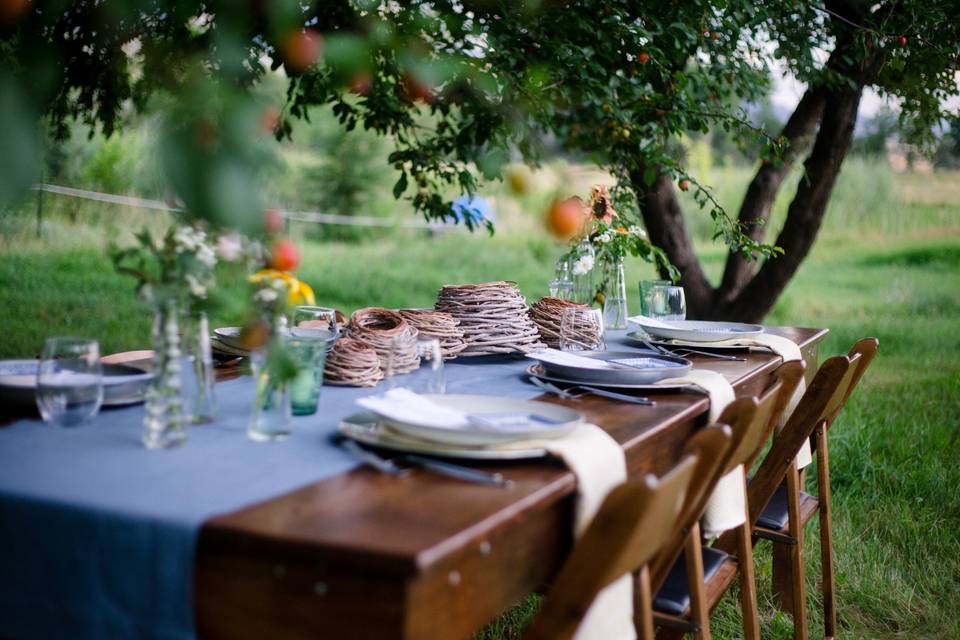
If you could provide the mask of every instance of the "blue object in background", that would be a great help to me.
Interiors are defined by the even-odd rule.
[[[476,224],[482,224],[485,220],[495,225],[496,221],[496,213],[491,202],[487,199],[474,194],[473,196],[465,195],[454,200],[451,207],[451,211],[455,219],[459,223],[464,223],[467,219],[471,219]]]

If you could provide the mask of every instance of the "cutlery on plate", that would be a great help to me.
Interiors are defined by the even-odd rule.
[[[537,386],[547,392],[562,398],[571,400],[575,400],[585,395],[595,395],[609,398],[631,403],[649,406],[654,406],[655,402],[645,397],[633,396],[614,392],[603,389],[582,385],[576,385],[563,389],[549,382],[531,376],[531,381]]]
[[[341,448],[351,454],[355,459],[376,469],[381,472],[393,475],[400,475],[404,474],[409,470],[398,465],[392,460],[384,458],[369,450],[362,447],[354,441],[348,438],[344,438],[340,443]]]
[[[678,346],[673,353],[676,355],[681,354],[693,354],[728,361],[745,361],[745,358],[734,356],[719,354]]]
[[[400,460],[439,474],[466,481],[480,484],[510,488],[514,481],[504,478],[502,474],[485,472],[469,467],[412,454],[401,455]]]

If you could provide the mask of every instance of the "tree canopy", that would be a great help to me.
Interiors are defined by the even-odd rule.
[[[253,174],[267,160],[269,135],[289,136],[291,119],[309,117],[310,107],[329,105],[348,129],[363,127],[393,138],[396,149],[389,159],[403,173],[394,190],[432,219],[448,216],[450,186],[472,192],[479,177],[496,178],[512,153],[535,164],[547,139],[610,170],[619,182],[613,194],[620,208],[642,216],[653,241],[664,248],[690,290],[694,315],[704,315],[709,307],[744,316],[767,310],[810,246],[847,147],[863,89],[870,86],[900,102],[900,125],[907,139],[931,146],[947,98],[956,95],[960,26],[953,3],[943,0],[794,2],[785,0],[657,2],[598,0],[501,3],[490,0],[251,2],[239,9],[235,3],[163,0],[54,2],[5,1],[0,20],[0,117],[6,123],[27,123],[41,115],[53,135],[64,135],[72,117],[98,124],[107,134],[121,124],[125,107],[159,106],[166,115],[163,154],[167,177],[190,210],[203,217],[236,224],[261,219]],[[762,139],[762,163],[738,214],[725,211],[685,167],[674,143],[682,135],[718,127],[739,137]],[[716,289],[707,282],[691,249],[673,187],[690,188],[731,250],[723,283]],[[766,132],[751,124],[743,105],[770,92],[773,69],[788,71],[806,84],[808,90],[782,132]],[[807,153],[807,168],[784,230],[773,244],[766,243],[763,224],[786,172]],[[11,194],[29,182],[37,138],[26,125],[6,142],[3,192]],[[289,79],[286,104],[263,104],[250,90],[268,71],[282,66]],[[757,281],[749,299],[765,298],[756,310],[738,309],[745,291]],[[794,255],[784,261],[775,245]]]

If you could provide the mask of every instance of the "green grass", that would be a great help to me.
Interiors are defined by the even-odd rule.
[[[830,327],[821,354],[844,353],[857,338],[870,335],[880,338],[880,356],[831,432],[839,616],[843,639],[960,638],[960,419],[960,192],[956,175],[895,176],[862,163],[851,165],[839,187],[819,242],[768,318],[769,323]],[[132,282],[115,274],[103,250],[109,238],[124,238],[145,219],[123,211],[79,210],[76,225],[65,216],[48,215],[42,240],[32,239],[30,212],[0,219],[0,357],[36,355],[46,335],[61,333],[99,336],[105,352],[145,347],[148,339],[148,314],[133,297]],[[536,233],[535,203],[545,200],[541,192],[524,203],[505,203],[506,222],[494,238],[453,232],[436,237],[410,231],[395,232],[364,243],[306,243],[302,276],[315,287],[319,302],[349,311],[368,304],[392,307],[432,304],[437,288],[446,282],[513,279],[531,300],[542,295],[560,248]],[[769,597],[769,554],[764,544],[757,546],[764,639],[791,638],[790,618],[776,614]],[[522,603],[480,634],[485,640],[517,638],[525,620],[537,609],[533,598]],[[713,622],[716,638],[741,637],[735,597],[727,596]],[[819,575],[816,526],[808,530],[808,583],[814,588]],[[701,250],[710,273],[716,276],[722,267],[723,251],[706,245]],[[820,637],[818,590],[810,588],[811,637]],[[239,312],[235,304],[216,313],[216,323],[236,321]],[[653,275],[645,264],[629,264],[630,281]],[[732,202],[744,173],[732,172],[726,197]],[[243,291],[241,277],[224,284],[228,294]],[[556,180],[546,180],[547,190],[558,188]]]

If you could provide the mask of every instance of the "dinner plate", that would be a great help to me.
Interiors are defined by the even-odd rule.
[[[231,356],[242,357],[249,356],[250,352],[243,343],[241,337],[242,327],[223,327],[214,329],[214,336],[212,340],[212,349]],[[295,338],[322,339],[326,340],[325,348],[328,354],[331,350],[339,337],[339,333],[321,329],[305,329],[294,327],[291,331],[291,336]]]
[[[623,363],[617,368],[598,368],[559,361],[555,362],[540,360],[541,364],[549,374],[554,375],[588,384],[622,383],[629,384],[653,384],[660,380],[685,375],[691,370],[692,364],[689,360],[675,356],[670,356],[650,351],[585,351],[574,354],[580,357],[603,362]],[[537,358],[537,354],[532,354],[528,357]]]
[[[541,458],[547,455],[547,451],[541,448],[524,446],[520,443],[506,446],[493,447],[489,446],[472,447],[441,443],[413,438],[394,431],[381,417],[369,412],[363,412],[349,416],[340,422],[338,429],[345,436],[363,443],[386,449],[404,452],[456,458],[482,460],[509,460]]]
[[[740,352],[757,350],[764,351],[770,351],[767,347],[756,345],[735,345],[677,340],[666,340],[652,337],[644,332],[628,332],[623,338],[628,342],[636,345],[641,348],[647,349],[645,343],[657,346],[661,346],[671,350],[681,351],[686,347],[693,349],[712,351],[740,351]]]
[[[153,378],[153,374],[138,368],[121,364],[102,364],[104,398],[101,406],[121,406],[142,402],[149,382]],[[38,361],[30,359],[0,361],[0,399],[19,404],[31,404],[35,402],[36,380]]]
[[[448,428],[430,422],[426,417],[422,422],[381,415],[384,421],[393,430],[410,437],[453,445],[468,446],[486,446],[522,440],[556,438],[567,434],[584,421],[581,414],[566,407],[542,402],[484,395],[448,394],[422,394],[424,398],[439,405],[468,415],[477,421],[467,426]],[[493,424],[494,421],[506,422],[508,417],[530,417],[518,424]],[[489,421],[489,425],[480,422]]]
[[[655,323],[648,323],[641,319],[629,319],[633,323],[638,325],[649,334],[658,337],[691,342],[714,342],[737,338],[750,338],[755,337],[763,333],[762,325],[727,322],[698,321],[694,320],[671,321],[669,328]]]
[[[693,385],[687,384],[649,384],[615,383],[605,382],[603,383],[590,383],[586,386],[594,386],[599,388],[614,389],[642,390],[647,391],[671,391],[684,390],[693,387]],[[526,373],[531,376],[547,381],[573,385],[582,385],[586,384],[584,380],[571,379],[548,372],[541,364],[532,364],[526,369]]]

